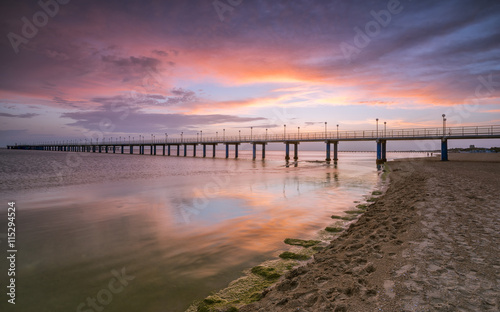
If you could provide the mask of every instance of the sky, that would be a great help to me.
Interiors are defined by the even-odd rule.
[[[0,145],[68,140],[82,142],[87,139],[114,140],[131,136],[179,138],[181,132],[186,136],[194,136],[201,131],[205,137],[224,131],[229,135],[270,132],[297,131],[304,132],[323,131],[325,121],[329,130],[366,130],[376,129],[376,117],[390,129],[440,127],[445,113],[449,127],[500,125],[500,2],[475,0],[434,1],[388,0],[380,1],[230,0],[110,1],[46,0],[3,0],[0,8]]]

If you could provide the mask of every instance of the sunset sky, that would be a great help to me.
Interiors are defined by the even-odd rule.
[[[341,130],[374,130],[376,117],[387,122],[388,128],[437,127],[441,125],[441,114],[447,114],[449,126],[486,125],[500,124],[500,1],[418,1],[414,0],[354,1],[257,0],[107,1],[48,0],[36,1],[4,0],[0,6],[0,26],[2,37],[0,47],[0,145],[69,139],[80,140],[94,136],[111,137],[149,135],[176,137],[181,133],[194,136],[200,130],[207,136],[226,128],[226,133],[250,133],[263,133],[265,128],[280,134],[285,123],[290,130],[301,126],[301,131],[322,131],[325,121],[333,129],[337,123]]]

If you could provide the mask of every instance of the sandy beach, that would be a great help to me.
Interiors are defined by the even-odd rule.
[[[259,301],[243,307],[239,311],[454,311],[500,311],[500,154],[450,154],[450,162],[441,162],[434,158],[389,162],[390,185],[386,193],[367,209],[365,213],[325,249],[314,256],[314,260],[289,272],[276,284],[263,292],[263,298]]]

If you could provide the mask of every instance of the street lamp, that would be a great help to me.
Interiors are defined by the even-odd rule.
[[[325,122],[325,139],[327,136],[327,122]]]
[[[239,141],[241,141],[241,130],[239,130]]]
[[[337,129],[337,140],[339,137],[339,124],[336,125]]]
[[[218,140],[218,132],[216,132],[216,140]]]
[[[183,141],[183,132],[181,132],[181,144]]]
[[[223,129],[223,141],[225,141],[225,129]]]
[[[266,127],[266,139],[267,141],[268,133],[268,129]]]
[[[200,141],[203,141],[202,134],[202,130],[200,130]]]
[[[443,136],[445,136],[446,124],[446,120],[445,116],[447,115],[443,114],[442,113],[443,123]]]
[[[300,139],[300,127],[299,125],[297,135],[297,139]]]
[[[379,135],[378,128],[378,123],[379,119],[377,117],[376,119],[376,135],[377,139]]]
[[[284,135],[283,139],[286,139],[286,124],[284,124]]]
[[[252,140],[253,134],[253,127],[251,127],[251,133],[250,140]]]
[[[384,120],[384,137],[386,137],[386,123]]]
[[[167,143],[168,139],[168,135],[169,134],[165,133],[165,143]]]

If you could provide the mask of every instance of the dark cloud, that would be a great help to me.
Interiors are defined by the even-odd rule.
[[[136,107],[132,107],[115,99],[109,101],[98,109],[93,111],[71,112],[65,113],[60,116],[63,118],[69,118],[75,121],[67,125],[80,127],[89,130],[102,130],[104,123],[108,132],[135,133],[163,132],[167,129],[176,129],[199,128],[216,124],[233,123],[244,123],[261,121],[266,119],[259,117],[242,117],[231,115],[214,114],[212,115],[195,115],[173,114],[159,114],[145,113],[141,111]]]
[[[18,114],[17,116],[16,114],[2,113],[0,111],[0,117],[18,118],[31,118],[37,116],[41,115],[40,114],[30,113]]]
[[[171,92],[174,96],[168,97],[166,100],[165,104],[168,105],[175,105],[192,103],[198,101],[198,99],[194,91],[182,89],[183,88],[175,88],[171,90]]]
[[[168,52],[167,52],[160,50],[154,50],[151,52],[157,55],[162,56],[164,57],[169,55]]]
[[[139,67],[156,69],[156,68],[161,62],[160,60],[153,58],[141,56],[142,57],[137,57],[131,56],[127,58],[121,58],[114,56],[102,56],[103,62],[111,63],[117,66],[124,67],[135,66],[139,66]]]

